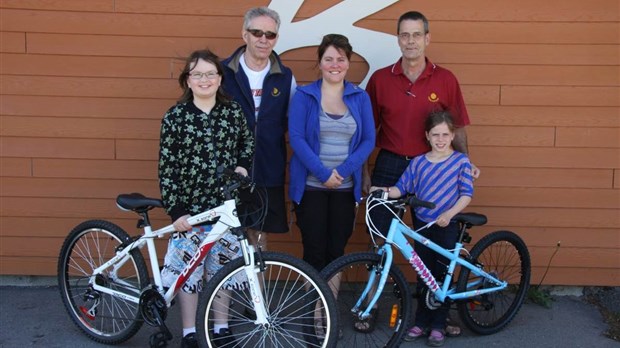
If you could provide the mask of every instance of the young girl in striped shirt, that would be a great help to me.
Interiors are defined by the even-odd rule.
[[[457,223],[451,221],[452,217],[463,210],[470,203],[473,191],[472,167],[467,155],[454,150],[451,144],[455,134],[455,130],[451,115],[448,111],[432,112],[425,122],[426,138],[432,150],[413,159],[395,186],[387,188],[373,187],[370,191],[381,189],[388,191],[389,198],[397,198],[406,193],[414,194],[419,198],[436,204],[434,210],[416,206],[414,226],[416,230],[432,221],[437,220],[436,224],[427,229],[420,231],[422,235],[446,249],[453,249],[457,241],[459,232]],[[446,334],[445,329],[449,306],[445,304],[437,310],[431,310],[426,307],[424,296],[418,296],[418,304],[413,327],[409,329],[405,340],[412,341],[428,335],[427,346],[440,346],[444,343]],[[439,283],[443,281],[448,263],[446,259],[420,243],[415,243],[414,248]],[[425,288],[424,283],[418,278],[418,294]]]

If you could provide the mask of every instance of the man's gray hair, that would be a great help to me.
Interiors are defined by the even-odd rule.
[[[272,19],[276,22],[276,30],[280,30],[279,29],[281,23],[279,15],[276,11],[271,9],[267,7],[256,7],[249,10],[245,13],[244,20],[244,29],[249,29],[250,22],[255,18],[263,16],[266,16]]]

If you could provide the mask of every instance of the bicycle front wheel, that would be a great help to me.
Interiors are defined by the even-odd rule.
[[[92,282],[121,292],[127,296],[139,297],[140,291],[149,284],[148,274],[144,260],[139,250],[133,250],[122,266],[115,270],[111,268],[93,277],[93,270],[114,256],[119,245],[131,239],[127,233],[116,225],[106,221],[92,220],[83,223],[74,228],[67,237],[62,247],[58,263],[58,274],[59,288],[64,305],[74,323],[88,336],[95,341],[106,344],[118,344],[130,338],[139,330],[143,323],[137,303],[121,298],[98,292],[92,287]]]
[[[250,295],[244,269],[244,260],[239,258],[229,262],[208,281],[205,289],[200,295],[197,317],[197,334],[200,346],[217,347],[334,347],[337,334],[337,317],[334,310],[336,306],[334,298],[326,282],[315,269],[306,263],[292,256],[280,253],[263,252],[255,254],[255,268],[265,303],[268,323],[264,325],[255,324],[256,317],[253,300]],[[214,327],[227,322],[230,335],[214,334]]]
[[[470,253],[473,263],[477,263],[486,272],[492,275],[501,281],[505,281],[509,283],[508,287],[502,290],[481,295],[459,301],[457,305],[460,318],[468,328],[477,333],[485,335],[496,333],[507,325],[515,316],[520,309],[522,305],[529,287],[530,277],[530,256],[526,246],[522,239],[514,233],[509,231],[496,231],[482,238],[472,249]],[[458,278],[457,287],[458,292],[470,291],[496,285],[473,274],[469,269],[462,267]]]
[[[336,294],[339,319],[342,333],[338,343],[338,347],[395,347],[399,346],[408,326],[411,314],[412,298],[408,284],[402,272],[393,264],[389,270],[388,276],[384,287],[375,307],[371,312],[372,318],[361,321],[357,315],[351,311],[360,298],[368,283],[370,274],[375,272],[375,284],[372,284],[370,293],[362,303],[362,310],[366,309],[369,300],[376,292],[380,274],[383,269],[382,257],[374,253],[353,253],[339,258],[330,263],[321,273]]]

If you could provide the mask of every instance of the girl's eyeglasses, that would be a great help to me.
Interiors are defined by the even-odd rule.
[[[189,74],[189,77],[194,80],[200,80],[203,76],[210,80],[216,79],[219,75],[217,72],[212,72],[193,72]]]

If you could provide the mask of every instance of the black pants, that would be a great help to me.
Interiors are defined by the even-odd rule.
[[[428,328],[441,330],[445,329],[449,309],[449,305],[445,304],[435,310],[431,310],[426,307],[424,296],[418,296],[418,303],[415,316],[415,325],[423,329]],[[444,280],[449,262],[446,258],[433,251],[420,243],[414,243],[414,249],[418,255],[431,272],[431,273],[441,287]],[[434,225],[427,229],[421,230],[419,233],[442,247],[449,250],[454,248],[459,234],[458,223],[454,222],[444,228]],[[418,276],[417,290],[419,295],[422,294],[422,289],[428,288]],[[415,221],[413,226],[417,229],[425,225],[425,222]]]
[[[320,271],[329,263],[344,254],[344,249],[353,231],[355,214],[355,203],[353,193],[349,191],[316,191],[306,190],[299,205],[295,206],[297,224],[301,231],[303,247],[303,259],[315,268]]]

